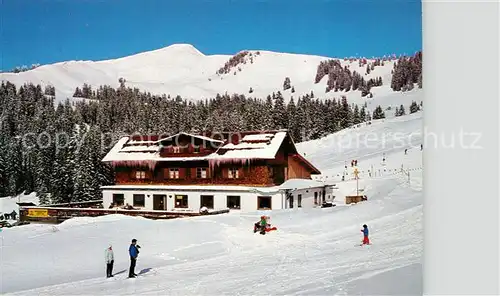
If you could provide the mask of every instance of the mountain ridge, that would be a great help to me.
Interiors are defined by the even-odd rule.
[[[102,85],[120,87],[119,79],[123,80],[125,85],[143,90],[158,95],[166,94],[174,97],[178,95],[186,99],[195,100],[213,98],[217,94],[232,93],[243,94],[253,97],[264,98],[274,92],[281,92],[286,101],[313,92],[318,99],[346,96],[349,101],[361,103],[367,98],[358,91],[352,90],[335,92],[331,84],[331,91],[326,91],[329,78],[322,77],[319,81],[315,81],[319,64],[331,60],[338,60],[340,64],[338,67],[341,71],[356,72],[365,80],[382,78],[383,86],[372,86],[370,91],[372,95],[383,95],[394,92],[391,88],[392,73],[396,60],[395,56],[376,59],[354,58],[340,58],[262,50],[243,50],[232,56],[223,54],[205,55],[191,44],[179,43],[154,50],[142,52],[119,58],[95,61],[89,60],[73,60],[44,65],[28,71],[17,73],[0,73],[0,80],[9,81],[19,86],[26,83],[31,83],[56,87],[56,102],[73,97],[76,88],[86,84],[95,89]],[[377,60],[382,62],[368,70]],[[287,76],[289,86],[285,87]]]

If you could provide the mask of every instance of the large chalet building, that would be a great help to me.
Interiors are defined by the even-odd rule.
[[[320,174],[319,170],[299,154],[291,137],[287,130],[259,132],[227,132],[198,135],[182,133],[171,136],[134,136],[121,138],[104,158],[103,162],[111,164],[115,171],[115,185],[102,187],[104,207],[129,205],[133,207],[147,210],[186,211],[198,211],[203,207],[216,210],[229,208],[250,211],[288,208],[289,207],[316,206],[325,201],[325,190],[321,183],[310,179],[312,174]],[[296,195],[290,194],[292,188]]]

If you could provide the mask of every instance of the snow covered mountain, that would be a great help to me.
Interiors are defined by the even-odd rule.
[[[0,73],[0,79],[19,85],[29,82],[36,84],[55,86],[56,92],[56,99],[60,101],[73,96],[76,87],[80,87],[85,83],[95,87],[102,85],[120,86],[119,79],[124,78],[126,86],[135,87],[156,94],[179,95],[187,99],[200,99],[214,97],[218,93],[237,93],[249,96],[263,98],[274,92],[281,91],[287,101],[292,96],[297,98],[313,91],[316,98],[330,98],[345,95],[351,103],[361,103],[361,94],[359,90],[353,91],[325,92],[327,84],[328,74],[315,84],[316,75],[319,63],[332,58],[326,57],[253,50],[241,52],[233,56],[227,55],[205,55],[189,44],[175,44],[164,48],[112,60],[96,61],[70,61],[41,66],[29,71],[18,73]],[[392,93],[390,86],[395,59],[387,59],[384,64],[375,67],[367,75],[366,64],[360,64],[358,60],[346,60],[340,59],[342,67],[347,67],[351,72],[356,71],[367,81],[371,78],[382,77],[383,85],[371,89],[374,97]],[[285,91],[283,86],[286,76],[290,79],[290,88]],[[368,59],[368,63],[374,62]]]
[[[252,225],[262,213],[258,212],[243,215],[236,212],[224,215],[162,221],[116,215],[94,218],[75,218],[58,225],[29,225],[6,229],[0,233],[2,243],[0,251],[2,260],[0,293],[4,295],[160,295],[235,295],[283,295],[422,295],[423,212],[422,171],[422,152],[420,148],[422,137],[422,111],[409,115],[372,121],[369,125],[346,129],[324,138],[298,144],[298,149],[325,173],[318,179],[328,181],[335,180],[342,194],[351,193],[356,190],[356,182],[347,177],[345,182],[338,181],[338,175],[347,172],[351,177],[352,169],[343,166],[352,159],[357,159],[360,172],[359,189],[369,197],[367,201],[354,205],[344,205],[340,198],[336,199],[337,206],[332,208],[279,210],[271,213],[271,223],[279,229],[265,236],[252,233]],[[137,238],[142,248],[137,264],[138,279],[127,279],[128,258],[127,249],[132,238]],[[104,250],[111,242],[115,251],[115,278],[105,279]],[[372,246],[358,247],[362,238],[360,228],[365,223],[369,226]],[[11,210],[7,203],[18,201],[10,197],[1,207]],[[371,176],[367,174],[368,170],[377,173]],[[365,142],[363,136],[369,135],[369,140]]]

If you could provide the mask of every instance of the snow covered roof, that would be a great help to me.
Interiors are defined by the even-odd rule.
[[[179,135],[183,135],[191,137],[200,139],[205,141],[221,143],[224,143],[224,141],[219,140],[215,139],[200,135],[196,135],[183,132],[182,132],[175,135],[169,136],[170,137],[161,138],[156,142],[159,142],[169,140],[179,136]]]
[[[326,186],[323,183],[315,180],[307,179],[289,179],[283,183],[279,186],[278,187],[283,190],[286,189],[293,189],[291,190],[299,189],[314,188]]]
[[[265,143],[249,143],[243,142],[236,144],[230,143],[221,147],[222,150],[232,150],[245,149],[249,149],[264,148],[269,144]]]
[[[135,145],[133,146],[127,146],[122,148],[121,151],[124,152],[158,152],[160,149],[160,147],[156,145],[147,146],[139,145]]]
[[[149,145],[155,144],[159,141],[151,141],[153,140],[145,141],[131,140],[127,143],[133,145],[137,144],[139,145],[143,144],[144,145],[151,144]]]
[[[267,133],[265,134],[253,134],[244,136],[242,140],[243,142],[258,141],[266,141],[271,139],[274,135],[275,134],[271,134]]]
[[[238,143],[232,143],[229,138],[226,142],[199,135],[193,135],[185,133],[180,133],[176,135],[159,139],[156,141],[141,141],[133,140],[129,137],[122,137],[114,146],[103,159],[104,162],[128,163],[149,162],[153,165],[153,163],[163,161],[182,161],[205,160],[215,163],[230,161],[239,161],[244,162],[250,159],[274,159],[280,147],[287,135],[287,130],[279,131],[272,133],[268,132],[259,134],[247,134]],[[163,157],[160,154],[162,146],[160,142],[171,139],[181,134],[211,142],[226,143],[218,147],[213,153],[203,156],[195,156],[177,157],[173,156]],[[259,141],[257,144],[253,141]]]
[[[207,160],[212,160],[218,162],[222,162],[226,160],[235,160],[258,159],[274,159],[287,134],[287,131],[280,131],[271,136],[268,136],[265,143],[247,143],[249,136],[256,136],[261,135],[246,135],[241,142],[235,145],[230,143],[223,146],[217,152],[207,156]],[[217,153],[223,150],[223,154]]]

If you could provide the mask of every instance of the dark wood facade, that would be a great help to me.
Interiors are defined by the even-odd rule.
[[[310,179],[312,173],[318,173],[315,168],[299,155],[291,138],[287,135],[273,159],[251,159],[244,164],[236,159],[234,163],[226,162],[211,166],[208,160],[196,160],[196,158],[205,156],[217,151],[219,142],[211,142],[190,138],[189,136],[181,137],[174,144],[171,140],[161,141],[160,157],[167,161],[158,161],[154,167],[145,165],[125,166],[115,166],[115,183],[120,185],[127,184],[184,185],[231,185],[254,186],[270,186],[279,185],[291,178],[303,178]],[[176,161],[175,158],[190,158],[194,159],[188,160]]]
[[[159,164],[154,170],[144,167],[119,167],[115,169],[115,184],[146,184],[179,185],[241,185],[264,186],[270,186],[283,183],[286,179],[284,166],[266,164],[263,160],[253,164],[245,165],[221,165],[214,168],[209,167],[208,163],[200,161],[193,161],[191,162],[167,162]]]

